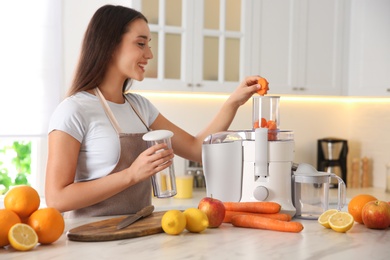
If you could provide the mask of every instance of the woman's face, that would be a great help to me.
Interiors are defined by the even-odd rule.
[[[142,19],[138,19],[129,24],[129,31],[123,35],[121,42],[114,53],[113,60],[113,66],[122,77],[127,78],[131,78],[140,81],[144,79],[145,67],[147,64],[149,59],[153,59],[153,55],[149,46],[149,42],[151,38],[150,31],[147,23]]]

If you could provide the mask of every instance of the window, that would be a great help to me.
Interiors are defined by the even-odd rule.
[[[28,140],[16,140],[4,139],[0,141],[0,195],[5,193],[9,190],[11,186],[15,185],[26,184],[30,184],[31,174],[31,149],[32,141]]]
[[[43,192],[43,183],[39,181],[39,174],[44,174],[42,159],[46,159],[46,154],[38,151],[45,150],[38,147],[45,145],[48,123],[52,112],[60,101],[62,85],[61,6],[62,0],[17,0],[15,1],[1,1],[0,6],[0,31],[2,36],[0,42],[0,111],[2,111],[0,118],[0,140],[2,144],[11,144],[15,141],[20,144],[29,144],[31,148],[31,175],[35,175],[29,183],[41,193]],[[3,171],[10,172],[11,162],[3,162]],[[5,147],[0,145],[0,150]]]

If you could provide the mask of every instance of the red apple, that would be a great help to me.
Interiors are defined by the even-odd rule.
[[[225,216],[225,207],[222,201],[215,199],[211,197],[205,197],[199,202],[198,209],[199,209],[204,212],[207,216],[209,221],[209,228],[214,228],[219,227],[222,223]]]
[[[362,211],[362,219],[365,226],[372,229],[385,229],[389,227],[390,225],[390,204],[384,201],[376,200],[375,201],[371,201],[367,203],[366,204],[363,208]]]

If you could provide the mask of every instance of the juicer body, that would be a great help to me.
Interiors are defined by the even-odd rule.
[[[292,178],[291,178],[294,153],[294,143],[293,139],[268,141],[268,129],[257,129],[252,131],[225,132],[215,134],[206,139],[202,147],[203,167],[206,183],[206,188],[207,196],[211,197],[224,201],[244,202],[259,201],[272,201],[281,204],[281,212],[294,216],[296,211],[292,201]]]
[[[243,171],[242,196],[240,201],[271,201],[279,203],[281,206],[281,212],[294,216],[296,211],[292,201],[292,181],[291,177],[292,171],[292,167],[294,156],[294,141],[291,140],[287,141],[268,141],[268,155],[255,155],[258,156],[267,156],[268,158],[267,168],[268,174],[261,174],[258,176],[255,172],[255,162],[254,153],[256,141],[243,141],[244,154],[243,161]]]

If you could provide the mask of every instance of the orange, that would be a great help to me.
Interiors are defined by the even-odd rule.
[[[39,208],[40,202],[40,198],[38,193],[35,189],[30,186],[24,185],[16,186],[7,192],[4,198],[4,204],[5,208],[13,211],[18,214],[21,219],[28,217],[35,211]]]
[[[361,224],[363,224],[362,217],[362,210],[366,203],[370,201],[377,200],[377,198],[371,195],[367,194],[359,194],[352,198],[348,205],[348,211],[353,217],[355,221]]]
[[[63,217],[60,212],[56,209],[51,207],[46,207],[48,208],[43,208],[39,209],[32,214],[28,219],[27,224],[34,229],[38,236],[38,242],[42,244],[50,244],[54,242],[59,239],[63,232],[65,227],[65,223]]]
[[[21,221],[18,215],[14,212],[8,209],[0,209],[0,248],[9,244],[8,235],[8,233],[11,227],[16,224],[21,222]]]

